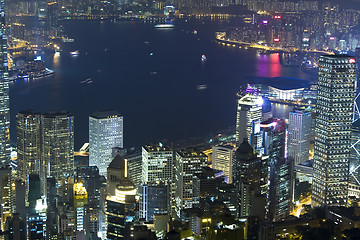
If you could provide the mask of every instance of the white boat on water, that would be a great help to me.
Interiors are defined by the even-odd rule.
[[[203,62],[207,60],[206,55],[204,53],[201,58],[201,59]]]
[[[75,56],[79,55],[80,51],[79,53],[79,50],[75,50],[77,51],[73,51],[69,53],[70,55]]]
[[[175,26],[172,24],[159,24],[155,25],[155,28],[172,28]]]

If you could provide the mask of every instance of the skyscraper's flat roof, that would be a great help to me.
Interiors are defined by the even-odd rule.
[[[90,117],[91,117],[99,119],[107,118],[112,117],[117,117],[122,116],[118,111],[112,110],[110,111],[98,111],[90,115]]]

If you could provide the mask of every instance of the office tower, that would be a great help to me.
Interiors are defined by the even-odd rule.
[[[115,191],[115,196],[107,196],[106,201],[107,230],[106,235],[106,239],[128,239],[130,230],[130,224],[135,217],[136,201],[135,202],[136,188],[128,177],[127,167],[125,163],[125,173],[123,178],[119,182]]]
[[[0,226],[2,231],[5,231],[5,224],[7,219],[12,216],[12,197],[13,199],[12,192],[12,179],[11,170],[9,166],[4,166],[0,168],[0,205],[1,211]]]
[[[32,174],[38,174],[43,181],[42,182],[46,181],[46,177],[43,170],[45,166],[41,162],[41,128],[41,118],[40,114],[32,112],[27,112],[19,112],[16,117],[17,147],[18,152],[17,159],[17,177],[25,182],[26,194],[25,198],[27,202],[29,183],[28,175]]]
[[[10,160],[10,134],[9,130],[10,124],[9,99],[9,84],[8,73],[7,50],[7,43],[5,17],[4,0],[0,0],[0,33],[1,37],[0,42],[0,99],[0,164],[3,166],[9,164]]]
[[[293,208],[294,185],[295,181],[294,176],[294,163],[293,159],[289,158],[288,159],[282,158],[275,161],[271,163],[270,178],[270,188],[269,197],[270,201],[268,219],[275,221],[279,221],[284,219],[289,216]]]
[[[138,187],[140,184],[142,180],[142,150],[140,149],[138,149],[127,153],[129,154],[124,157],[127,159],[128,165],[129,177],[135,186]]]
[[[348,187],[349,169],[349,162],[351,155],[351,134],[352,126],[355,89],[355,59],[345,55],[336,55],[334,56],[320,56],[319,61],[318,90],[317,96],[315,138],[313,177],[312,194],[312,207],[325,205],[334,206],[345,206],[347,203]]]
[[[355,50],[356,69],[356,77],[355,82],[356,96],[354,100],[354,109],[353,122],[359,120],[360,116],[360,77],[360,47],[357,47]]]
[[[193,181],[195,176],[202,173],[202,168],[207,166],[207,156],[202,152],[189,148],[190,149],[181,150],[176,152],[175,165],[175,200],[176,204],[175,209],[177,217],[181,219],[181,210],[192,208],[199,204],[200,196],[200,190],[197,191],[194,187]]]
[[[153,220],[154,214],[170,213],[170,190],[169,185],[162,183],[144,183],[139,186],[139,197],[140,195],[139,204],[139,218],[148,221]]]
[[[120,180],[124,177],[125,173],[125,162],[124,158],[119,155],[116,155],[113,159],[109,165],[107,169],[107,179],[106,177],[107,195],[110,196],[115,196],[115,190]]]
[[[262,107],[263,99],[259,96],[248,94],[244,96],[239,96],[237,103],[237,110],[236,133],[236,141],[237,145],[241,144],[244,138],[249,139],[249,135],[253,132],[252,130],[254,122],[261,122],[262,118]]]
[[[171,183],[173,175],[173,153],[171,148],[164,146],[160,143],[159,145],[147,145],[142,148],[142,183],[153,182],[160,182],[162,181],[166,183]]]
[[[265,213],[266,199],[265,195],[261,195],[261,189],[260,185],[261,177],[261,159],[253,153],[253,149],[250,145],[247,140],[244,140],[242,144],[238,148],[235,153],[234,161],[233,166],[233,181],[237,187],[238,197],[238,217],[257,216],[261,218],[265,218]]]
[[[61,112],[59,113],[46,113],[41,116],[42,132],[42,141],[43,160],[42,160],[46,167],[45,168],[46,175],[49,177],[54,177],[58,183],[64,179],[73,174],[74,168],[74,117],[68,112]]]
[[[46,202],[46,198],[42,195],[41,182],[40,178],[38,174],[31,174],[29,177],[29,194],[28,199],[29,205],[28,210],[27,221],[29,233],[29,239],[44,239],[46,235],[46,225],[47,217],[46,210],[47,206]]]
[[[311,132],[311,113],[307,111],[303,110],[297,110],[289,113],[288,138],[288,156],[293,158],[296,165],[309,160],[309,151]]]
[[[105,112],[96,112],[89,117],[89,148],[90,146],[89,155],[89,166],[98,166],[100,175],[106,176],[107,168],[112,159],[111,156],[113,146],[123,148],[123,117],[118,112],[114,111],[107,111]]]
[[[232,167],[233,157],[235,150],[233,146],[229,145],[222,146],[220,145],[218,146],[214,146],[212,149],[212,168],[223,171],[227,183],[232,183]]]
[[[88,196],[87,191],[85,187],[82,182],[76,182],[78,183],[74,183],[73,188],[74,206],[74,210],[76,215],[75,226],[75,230],[78,231],[84,231],[84,220],[85,210],[85,206],[88,202]]]

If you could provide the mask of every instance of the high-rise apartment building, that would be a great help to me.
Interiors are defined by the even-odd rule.
[[[237,145],[241,144],[244,138],[249,138],[249,136],[253,131],[253,126],[255,122],[261,122],[262,118],[262,107],[263,99],[259,96],[248,94],[239,98],[237,104],[237,109],[236,132],[236,139]]]
[[[109,164],[112,160],[112,148],[117,147],[123,148],[123,116],[115,111],[106,111],[104,112],[96,112],[89,117],[89,166],[98,166],[100,175],[106,176],[107,168]]]
[[[223,171],[224,172],[225,180],[228,183],[232,183],[232,168],[233,158],[235,150],[233,146],[229,145],[225,145],[225,146],[220,145],[218,146],[214,146],[212,149],[212,168]]]
[[[187,149],[176,152],[175,175],[175,200],[176,204],[175,209],[177,217],[181,219],[181,210],[191,208],[198,204],[200,199],[200,192],[195,189],[194,181],[194,177],[202,173],[202,167],[207,167],[207,157],[204,153],[197,151],[193,149]]]
[[[173,151],[168,146],[164,146],[160,143],[159,145],[147,145],[142,148],[142,183],[155,182],[160,182],[171,183],[173,179]]]
[[[309,160],[309,151],[311,132],[311,112],[302,110],[298,110],[289,113],[288,138],[288,156],[293,158],[296,165]]]
[[[315,138],[312,196],[312,205],[315,206],[327,205],[332,206],[344,206],[347,204],[349,171],[349,163],[351,156],[351,136],[353,113],[355,90],[355,59],[346,55],[336,55],[334,56],[320,56],[319,61],[318,90],[317,96]]]
[[[9,130],[10,124],[9,98],[9,84],[8,73],[7,50],[7,40],[5,19],[4,0],[0,0],[0,164],[4,166],[10,163],[10,134]]]
[[[45,170],[46,176],[50,177],[54,177],[58,182],[65,178],[69,175],[73,174],[74,168],[74,119],[73,115],[68,112],[61,112],[59,113],[46,113],[41,116],[42,132],[42,144],[43,158],[42,160],[45,165]]]
[[[28,182],[28,176],[31,174],[36,174],[40,175],[43,167],[45,167],[41,163],[41,125],[40,127],[41,119],[41,115],[37,113],[23,111],[25,112],[19,112],[16,117],[17,147],[17,177],[23,181]]]

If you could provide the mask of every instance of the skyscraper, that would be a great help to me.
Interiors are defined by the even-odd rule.
[[[89,166],[98,166],[100,175],[106,176],[107,168],[112,159],[111,155],[113,147],[118,147],[123,148],[123,117],[118,112],[114,111],[108,111],[104,112],[96,112],[89,117]]]
[[[214,146],[212,149],[212,168],[223,171],[227,183],[232,183],[232,169],[233,157],[235,150],[233,146],[229,145],[222,146],[220,145],[218,146]]]
[[[73,173],[74,167],[74,117],[68,112],[62,112],[58,113],[46,113],[41,116],[42,132],[42,136],[43,164],[45,164],[45,172],[46,176],[50,177],[54,177],[58,182],[65,178],[69,175]]]
[[[293,157],[295,165],[309,160],[309,151],[311,131],[311,113],[307,111],[303,111],[297,110],[298,111],[293,111],[289,113],[289,122],[288,131],[289,135],[288,146],[288,156]]]
[[[257,216],[263,218],[265,217],[265,205],[266,207],[265,195],[261,194],[261,159],[257,155],[253,153],[253,149],[245,139],[242,144],[238,148],[235,154],[233,166],[233,181],[236,186],[238,194],[238,217]]]
[[[261,122],[262,118],[262,107],[263,99],[259,96],[248,94],[239,98],[237,104],[237,109],[236,132],[236,141],[237,145],[241,144],[244,138],[249,138],[249,136],[253,131],[253,123],[257,122]]]
[[[181,210],[186,209],[192,208],[199,203],[200,199],[200,191],[196,191],[194,183],[194,177],[202,173],[202,167],[207,167],[207,156],[203,153],[190,148],[176,152],[175,175],[175,199],[176,205],[175,209],[178,218],[181,218]]]
[[[328,205],[333,206],[345,206],[347,203],[349,170],[349,163],[351,155],[351,136],[355,89],[355,59],[346,55],[337,55],[333,56],[320,56],[319,61],[318,90],[317,96],[315,138],[312,196],[312,206]]]
[[[31,174],[40,174],[41,170],[41,151],[40,123],[41,118],[39,114],[32,112],[27,112],[23,111],[18,113],[16,117],[17,147],[18,152],[17,159],[17,173],[18,177],[24,181],[26,181],[26,178]]]
[[[173,154],[172,149],[166,146],[160,145],[147,145],[142,148],[142,182],[145,183],[158,182],[162,181],[167,183],[171,183],[173,179],[172,180],[173,174]]]
[[[9,130],[10,124],[9,101],[9,84],[8,73],[7,50],[7,40],[5,27],[6,27],[5,23],[5,19],[4,0],[0,0],[0,35],[1,33],[0,40],[0,164],[5,165],[9,164],[10,158],[10,134]]]

